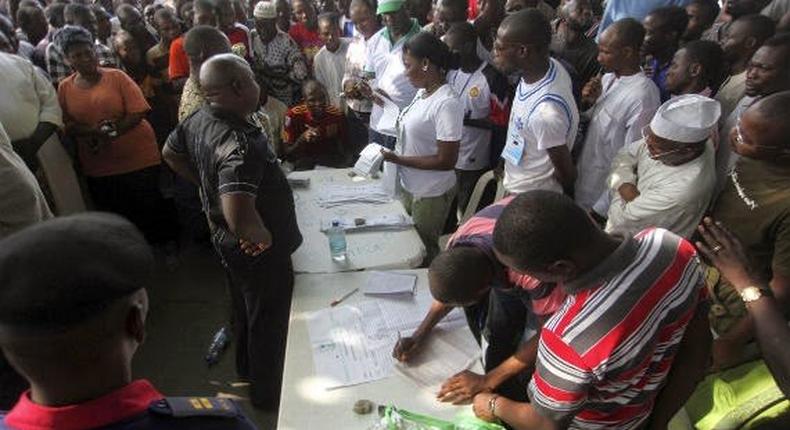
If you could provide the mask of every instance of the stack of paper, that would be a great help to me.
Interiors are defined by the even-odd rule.
[[[381,169],[381,165],[383,161],[383,155],[381,151],[385,148],[377,143],[370,143],[360,152],[359,157],[353,168],[354,172],[361,176],[370,177],[378,173]]]
[[[323,187],[320,194],[316,199],[316,203],[323,208],[330,208],[352,204],[382,204],[391,202],[392,198],[383,190],[379,183],[362,183],[364,184],[346,185],[331,185]]]
[[[321,225],[321,231],[326,233],[331,227],[333,221],[338,221],[340,225],[346,232],[350,232],[396,230],[400,230],[408,228],[414,225],[412,218],[403,214],[387,214],[352,218],[335,218],[322,220]]]
[[[406,274],[391,272],[371,271],[365,284],[362,288],[362,292],[366,295],[375,296],[385,296],[405,294],[413,295],[416,287],[417,276],[413,274]]]

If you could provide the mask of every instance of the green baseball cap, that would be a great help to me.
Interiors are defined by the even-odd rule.
[[[381,0],[378,4],[376,14],[378,15],[386,13],[392,13],[397,11],[401,9],[405,2],[405,0]]]

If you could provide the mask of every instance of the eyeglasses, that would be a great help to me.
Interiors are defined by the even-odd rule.
[[[749,145],[760,150],[773,152],[781,155],[785,155],[790,154],[790,148],[784,148],[776,146],[761,145],[757,144],[750,143]],[[735,130],[735,134],[734,138],[736,146],[743,146],[747,144],[743,136],[741,126],[741,120],[740,118],[736,121]]]
[[[678,148],[660,152],[655,154],[650,153],[650,158],[654,160],[661,160],[669,156],[680,153],[684,153],[695,150],[698,147],[695,145],[691,145],[689,146],[685,146]],[[645,125],[641,130],[642,136],[645,140],[647,142],[656,138],[649,130],[649,125]]]

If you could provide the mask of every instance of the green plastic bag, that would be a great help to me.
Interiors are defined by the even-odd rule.
[[[452,421],[447,421],[433,417],[416,413],[390,405],[379,409],[381,418],[378,424],[374,428],[374,430],[505,430],[505,428],[499,424],[486,422],[475,417],[469,410],[460,414]]]

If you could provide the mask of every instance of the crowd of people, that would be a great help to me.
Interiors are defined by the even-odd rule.
[[[471,331],[484,347],[484,374],[462,371],[444,383],[436,401],[471,404],[477,417],[520,429],[595,428],[664,428],[681,416],[698,428],[788,428],[790,424],[790,328],[790,0],[321,0],[0,0],[0,331],[0,412],[0,429],[96,428],[124,423],[132,428],[255,428],[231,400],[206,398],[207,406],[162,396],[149,382],[131,378],[131,359],[144,338],[148,299],[145,289],[156,261],[172,271],[179,267],[179,245],[188,240],[212,245],[228,276],[238,377],[249,382],[252,406],[277,410],[294,274],[290,256],[302,243],[287,171],[351,167],[368,143],[381,145],[384,183],[401,200],[425,246],[433,304],[417,332],[394,345],[393,359],[408,363],[419,355],[434,326],[456,306],[465,310]],[[88,209],[105,212],[72,215],[56,204],[61,187],[51,170],[70,172]],[[476,184],[491,170],[506,197],[494,202],[493,192],[475,193]],[[478,213],[460,223],[466,209]]]

